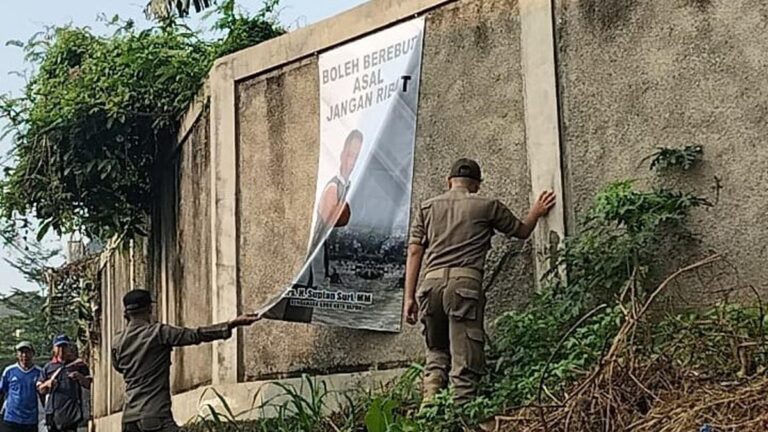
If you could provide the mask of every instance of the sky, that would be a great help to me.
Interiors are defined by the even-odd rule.
[[[123,19],[131,18],[141,25],[147,23],[143,13],[144,0],[70,0],[66,1],[54,0],[27,0],[20,2],[12,2],[5,6],[0,18],[0,94],[10,93],[17,96],[26,81],[13,73],[31,69],[24,62],[21,50],[13,46],[6,46],[6,41],[13,40],[25,41],[46,26],[72,24],[80,26],[90,26],[94,31],[101,32],[104,28],[98,17],[102,14],[111,17],[118,13]],[[339,13],[365,2],[367,0],[281,0],[279,20],[291,30],[305,26]],[[14,288],[29,290],[37,288],[24,280],[22,276],[2,259],[0,259],[0,294],[8,293]],[[257,9],[262,3],[258,0],[237,0],[238,5],[251,10]],[[49,246],[63,248],[67,241],[51,236],[45,240]],[[207,25],[200,22],[199,16],[190,19],[190,26],[195,29],[205,30]],[[0,156],[4,156],[10,149],[10,138],[0,141]],[[0,258],[12,257],[13,251],[6,249],[0,251]],[[0,119],[0,129],[5,125],[4,120]]]

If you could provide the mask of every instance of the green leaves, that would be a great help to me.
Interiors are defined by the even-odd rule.
[[[365,422],[364,422],[368,432],[388,432],[391,426],[395,421],[395,416],[394,411],[398,404],[393,400],[381,397],[378,397],[372,402],[365,416]]]
[[[25,49],[27,58],[36,65],[36,71],[19,98],[0,97],[0,115],[10,122],[5,132],[14,135],[13,166],[0,183],[0,217],[13,221],[31,217],[41,222],[39,238],[51,230],[59,233],[80,232],[92,238],[104,239],[118,235],[130,238],[144,230],[152,203],[153,177],[165,168],[157,164],[172,145],[180,117],[197,95],[214,60],[219,56],[281,34],[283,30],[269,16],[277,3],[271,0],[254,17],[237,13],[225,2],[218,10],[218,28],[224,35],[220,40],[206,41],[182,24],[170,19],[153,28],[138,31],[130,21],[121,24],[117,16],[107,22],[118,28],[111,37],[101,37],[89,29],[69,26],[52,28],[42,34],[34,35],[28,43],[10,42]]]
[[[557,392],[590,368],[624,320],[618,297],[627,284],[633,284],[637,295],[642,297],[649,269],[665,265],[659,256],[665,245],[675,243],[687,235],[683,222],[693,208],[706,205],[706,201],[691,195],[667,190],[639,191],[630,180],[609,184],[597,194],[591,207],[584,213],[578,234],[565,240],[563,249],[551,259],[554,268],[567,267],[568,280],[561,279],[559,272],[554,271],[547,275],[542,291],[536,294],[525,310],[508,312],[497,319],[494,346],[490,359],[495,371],[486,379],[489,392],[501,407],[526,403],[536,396],[543,371],[554,347],[569,328],[597,304],[604,302],[613,306],[598,313],[585,322],[567,338],[549,366],[545,387],[551,392]]]
[[[703,154],[703,148],[699,145],[690,145],[680,149],[669,148],[663,147],[659,147],[655,153],[651,155],[652,159],[650,166],[651,170],[661,171],[673,168],[679,168],[685,171],[690,170],[701,158]]]

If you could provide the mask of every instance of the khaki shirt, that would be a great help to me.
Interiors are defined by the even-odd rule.
[[[232,332],[226,323],[218,325],[193,329],[175,327],[164,324],[141,321],[131,321],[123,332],[118,333],[115,338],[115,345],[112,351],[112,367],[123,376],[125,383],[125,398],[123,410],[123,424],[130,423],[142,420],[157,419],[172,419],[170,381],[171,354],[172,348],[198,344],[231,337]]]
[[[424,267],[425,272],[446,268],[468,268],[483,272],[487,252],[491,246],[491,239],[495,231],[511,236],[518,228],[521,221],[500,201],[472,194],[465,188],[455,188],[443,194],[423,202],[415,214],[410,235],[409,244],[423,245],[426,249]]]

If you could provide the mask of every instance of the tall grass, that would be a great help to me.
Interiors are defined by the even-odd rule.
[[[273,384],[279,389],[279,393],[257,404],[261,391],[255,395],[250,409],[236,413],[225,398],[214,389],[207,390],[201,397],[201,413],[182,429],[187,432],[211,432],[215,431],[248,432],[325,432],[390,431],[395,423],[403,417],[404,413],[394,412],[396,408],[400,411],[407,406],[415,407],[418,401],[418,383],[422,372],[421,366],[413,365],[397,380],[374,389],[360,387],[341,391],[329,390],[326,382],[304,375],[299,386],[279,383]],[[208,392],[213,393],[215,403],[203,401]]]

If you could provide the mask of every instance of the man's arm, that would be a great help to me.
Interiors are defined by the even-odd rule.
[[[416,288],[424,254],[424,247],[419,244],[409,244],[406,266],[405,285],[405,297],[404,312],[406,320],[411,325],[416,324],[418,317],[418,306],[415,299]]]
[[[341,203],[337,198],[338,190],[338,186],[332,183],[326,187],[322,194],[318,211],[323,222],[327,225],[333,225],[336,227],[344,226],[348,222],[349,216],[349,209],[347,203]]]
[[[412,325],[417,323],[418,318],[418,306],[416,303],[415,294],[424,254],[427,244],[427,232],[422,207],[415,212],[410,234],[406,265],[405,285],[404,314],[407,323]]]
[[[83,365],[76,371],[68,374],[69,378],[70,378],[78,382],[80,386],[86,389],[90,389],[92,382],[92,377],[90,371],[88,367]]]
[[[85,376],[80,380],[80,384],[85,388],[89,390],[90,390],[93,382],[93,377],[89,368],[85,366],[84,370]]]
[[[41,379],[43,378],[44,374],[44,370],[43,368],[38,366],[37,369],[38,369],[38,373],[36,385],[36,391],[38,386]],[[46,396],[39,392],[39,389],[37,392],[37,396],[40,403],[43,407],[45,406],[46,402]]]
[[[37,384],[37,388],[38,392],[42,395],[47,395],[52,391],[56,384],[56,379],[57,374],[55,372],[52,377],[48,377],[48,371],[47,367],[43,369],[41,375],[40,380]]]
[[[113,369],[118,373],[122,375],[124,371],[119,365],[119,354],[116,347],[111,350],[111,361]]]
[[[261,319],[261,316],[246,314],[238,317],[228,322],[194,329],[178,327],[167,325],[160,325],[160,335],[161,343],[167,346],[178,347],[197,345],[201,343],[227,339],[232,336],[232,330],[236,328],[250,325]]]
[[[547,215],[554,206],[556,202],[556,198],[553,192],[547,191],[541,193],[536,201],[533,205],[524,221],[518,224],[517,228],[513,233],[514,236],[521,239],[525,239],[529,238],[536,226],[539,219]]]

